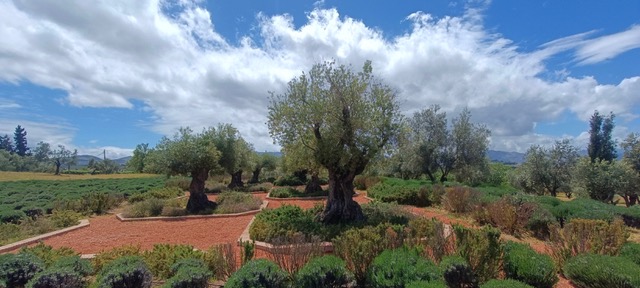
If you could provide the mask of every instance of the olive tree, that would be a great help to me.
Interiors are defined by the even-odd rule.
[[[630,133],[624,140],[621,145],[624,151],[623,156],[623,160],[630,164],[634,170],[638,173],[640,173],[640,135],[635,133]]]
[[[399,153],[402,160],[402,169],[413,172],[412,174],[417,175],[426,174],[432,182],[436,181],[435,173],[438,171],[438,160],[439,154],[445,145],[448,135],[446,113],[440,112],[440,108],[437,104],[426,109],[416,112],[407,122],[407,127],[405,135],[400,142]]]
[[[75,163],[77,158],[77,150],[71,151],[67,149],[62,145],[58,145],[58,149],[51,150],[49,154],[49,158],[53,163],[55,167],[55,175],[60,175],[60,166]]]
[[[525,155],[525,161],[518,169],[517,173],[522,175],[521,181],[516,185],[529,193],[534,193],[540,195],[547,193],[555,197],[558,191],[563,190],[569,197],[571,194],[571,186],[572,174],[579,158],[577,148],[571,144],[570,139],[557,140],[551,149],[546,149],[538,145],[534,145],[529,148]]]
[[[307,173],[311,173],[311,178],[307,183],[304,192],[309,193],[317,192],[322,190],[320,183],[319,175],[322,167],[314,158],[313,151],[309,149],[300,142],[285,146],[282,148],[283,156],[283,169],[287,172],[291,172],[295,175],[297,173],[304,172],[304,177],[298,177],[301,178],[306,178]]]
[[[260,179],[260,175],[263,170],[268,171],[272,171],[276,169],[278,160],[278,157],[272,154],[268,153],[254,153],[252,157],[254,157],[254,166],[252,170],[252,176],[249,183],[258,183]]]
[[[252,145],[244,140],[236,128],[229,124],[219,124],[217,129],[210,129],[213,137],[213,143],[220,153],[219,166],[232,177],[228,187],[232,189],[245,186],[242,180],[242,173],[246,170],[251,170],[254,163],[254,159],[252,153],[255,153]]]
[[[127,168],[133,171],[138,173],[142,173],[145,167],[145,159],[148,155],[150,151],[148,143],[142,143],[137,145],[133,153],[132,157],[128,160],[126,164]]]
[[[171,138],[163,137],[152,153],[153,160],[155,167],[163,167],[168,175],[186,175],[191,177],[191,182],[189,188],[190,194],[187,205],[187,210],[194,213],[215,207],[215,203],[209,201],[205,192],[205,183],[209,176],[210,171],[219,168],[220,153],[214,144],[214,136],[215,130],[212,128],[206,129],[199,133],[193,133],[192,129],[188,128],[182,128]]]
[[[574,188],[577,192],[588,196],[593,199],[607,203],[614,203],[614,197],[616,194],[623,198],[627,206],[635,205],[639,199],[637,193],[639,186],[640,180],[637,173],[633,169],[630,164],[623,161],[611,161],[597,160],[591,163],[590,159],[584,158],[579,161],[576,170],[573,183]]]
[[[268,121],[271,136],[283,147],[290,145],[301,145],[310,150],[316,162],[328,170],[329,182],[329,195],[325,209],[320,218],[325,223],[333,223],[364,220],[361,208],[352,198],[354,194],[353,181],[356,175],[361,174],[371,160],[399,130],[401,117],[396,100],[396,93],[388,86],[382,83],[373,76],[371,62],[367,60],[361,72],[355,73],[351,67],[326,62],[314,65],[310,71],[290,81],[285,93],[278,95],[272,94],[269,110]]]

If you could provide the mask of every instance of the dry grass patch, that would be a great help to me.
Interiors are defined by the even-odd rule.
[[[144,178],[157,177],[160,175],[152,174],[107,174],[85,175],[64,174],[62,175],[54,175],[50,173],[21,172],[16,172],[0,171],[0,182],[11,181],[38,180],[74,180],[97,179],[119,179],[140,178]]]

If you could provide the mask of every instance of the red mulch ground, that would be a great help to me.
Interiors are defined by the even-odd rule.
[[[125,245],[140,245],[141,249],[146,250],[151,249],[155,243],[187,244],[192,245],[198,249],[206,249],[215,244],[228,243],[235,243],[249,223],[253,215],[224,218],[191,219],[185,220],[124,222],[118,221],[114,215],[104,215],[90,218],[90,226],[44,240],[44,243],[55,248],[64,247],[69,247],[82,254],[94,254],[106,250]],[[430,218],[435,218],[447,224],[458,224],[468,227],[477,227],[471,221],[461,218],[452,218],[446,211],[435,209],[406,206],[411,212]],[[286,204],[299,206],[306,209],[311,208],[318,203],[322,203],[326,200],[277,200],[269,199],[268,208],[276,208]],[[547,251],[544,242],[526,241],[531,243],[534,249],[543,252]],[[575,287],[566,279],[560,277],[560,282],[554,287],[559,288],[568,288]],[[353,199],[362,204],[370,201],[363,196],[367,193],[359,190],[360,194]],[[257,193],[256,196],[266,200],[266,193]],[[262,251],[257,251],[257,257],[266,257]],[[217,195],[209,195],[210,199],[215,201]],[[239,249],[235,252],[239,253]]]

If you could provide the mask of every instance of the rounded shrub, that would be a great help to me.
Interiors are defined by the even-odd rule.
[[[411,249],[404,247],[391,250],[386,250],[376,257],[369,268],[367,275],[368,284],[372,287],[403,287],[409,283],[420,280],[425,281],[435,280],[440,278],[439,272],[435,264],[429,260],[421,257],[416,249]]]
[[[194,258],[185,258],[187,259],[182,259],[173,264],[171,268],[173,276],[169,279],[165,285],[168,288],[204,288],[208,287],[208,280],[214,275],[207,268],[207,266],[203,260]]]
[[[255,260],[252,260],[248,262],[232,275],[228,280],[225,285],[226,288],[244,288],[253,287],[260,288],[258,287],[272,288],[287,287],[287,280],[288,274],[281,269],[277,264],[265,259],[259,259]]]
[[[72,256],[64,256],[60,258],[52,264],[52,268],[61,269],[69,269],[79,274],[84,277],[93,274],[93,269],[89,260],[83,259],[76,255]]]
[[[551,257],[547,255],[540,254],[535,251],[527,244],[513,242],[509,242],[504,245],[503,267],[505,275],[509,278],[521,281],[535,287],[542,288],[552,288],[558,280],[554,263]]]
[[[495,279],[493,279],[480,286],[480,288],[535,288],[527,284],[516,280],[510,279],[505,279],[501,280]]]
[[[640,265],[640,244],[638,243],[630,242],[626,242],[622,247],[619,253],[619,256],[626,258],[630,260],[639,265]]]
[[[151,287],[152,279],[152,274],[140,256],[127,256],[116,259],[105,266],[98,276],[98,288],[133,287],[146,288]]]
[[[38,273],[42,271],[45,267],[44,262],[35,255],[27,253],[21,253],[19,254],[11,254],[0,258],[0,279],[3,279],[7,287],[22,287]]]
[[[454,287],[452,286],[446,286],[448,285],[444,283],[446,282],[438,281],[415,281],[406,285],[406,288],[443,288]]]
[[[459,256],[445,256],[439,264],[439,268],[448,287],[478,287],[478,280],[472,269],[465,259]]]
[[[354,276],[346,267],[345,261],[333,255],[327,255],[325,256],[315,258],[310,261],[297,272],[296,277],[296,284],[301,287],[319,288],[326,287],[343,287],[355,280]]]
[[[617,287],[621,288],[630,287],[640,287],[640,266],[636,265],[633,261],[623,257],[593,254],[582,254],[569,259],[565,264],[563,268],[563,274],[579,287]]]
[[[308,211],[304,210],[298,206],[288,205],[284,205],[275,209],[266,209],[257,214],[250,228],[250,234],[252,239],[258,241],[270,241],[279,237],[291,235],[296,232],[300,232],[307,235],[319,235],[322,225],[318,222],[314,221],[314,215]]]
[[[28,283],[26,287],[31,288],[82,288],[87,286],[84,280],[82,275],[70,268],[59,268],[57,267],[55,268],[48,269],[35,275]]]

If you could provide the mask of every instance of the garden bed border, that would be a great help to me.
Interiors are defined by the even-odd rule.
[[[244,212],[228,214],[221,214],[199,215],[173,216],[144,217],[140,218],[127,218],[121,213],[116,214],[117,219],[122,222],[145,221],[182,221],[192,219],[220,218],[226,218],[243,216],[248,215],[254,215],[262,210],[267,207],[269,201],[263,201],[259,209]]]
[[[90,224],[88,219],[82,219],[79,224],[58,230],[57,230],[43,234],[38,235],[33,237],[8,244],[0,247],[0,253],[3,253],[16,250],[16,249],[33,244],[52,237],[60,235],[82,228],[89,226]]]

